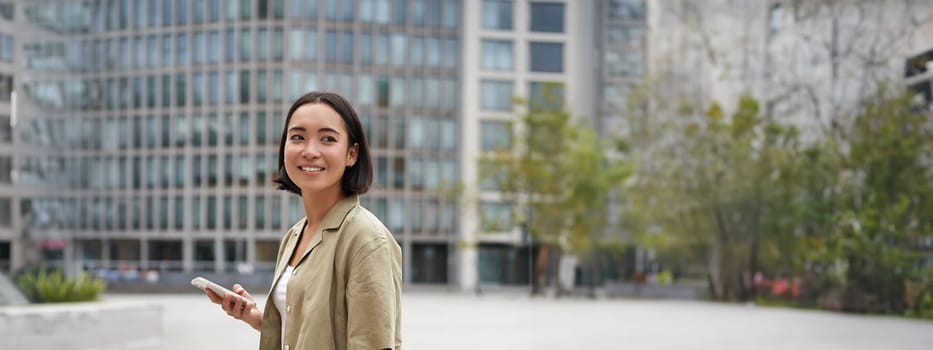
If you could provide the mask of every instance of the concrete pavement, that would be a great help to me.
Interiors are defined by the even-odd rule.
[[[784,349],[857,350],[880,349],[931,349],[933,345],[933,322],[887,317],[848,315],[824,312],[699,302],[631,300],[603,300],[530,298],[523,294],[513,293],[486,294],[480,297],[440,291],[406,291],[403,297],[403,340],[405,349],[618,349],[754,349],[773,350]],[[258,333],[243,323],[230,318],[203,296],[196,294],[172,294],[168,295],[107,295],[106,299],[159,301],[165,308],[165,349],[257,349]]]

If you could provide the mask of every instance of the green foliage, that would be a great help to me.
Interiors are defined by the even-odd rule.
[[[845,309],[866,312],[901,312],[909,301],[905,299],[904,282],[929,279],[929,272],[915,268],[916,251],[915,247],[919,240],[931,234],[933,206],[933,177],[929,161],[933,159],[933,142],[925,129],[927,123],[927,115],[911,111],[908,97],[888,98],[882,90],[866,103],[860,114],[856,116],[850,136],[844,141],[849,147],[849,153],[831,143],[822,146],[836,152],[838,159],[833,166],[839,174],[832,184],[835,190],[825,209],[816,218],[831,216],[830,226],[824,220],[819,223],[822,230],[811,234],[814,245],[820,249],[802,254],[815,266],[825,268],[831,276],[824,288],[841,292]],[[813,218],[813,214],[805,213],[804,219]]]
[[[929,319],[933,319],[933,296],[929,293],[925,293],[921,298],[920,304],[918,305],[916,310],[908,310],[905,314],[910,317],[915,317]]]
[[[513,208],[513,222],[523,226],[539,246],[534,293],[553,271],[547,260],[556,255],[548,252],[553,248],[557,249],[556,257],[563,251],[583,256],[590,264],[599,265],[599,260],[592,256],[600,242],[607,239],[603,235],[609,214],[607,204],[612,194],[619,192],[621,182],[629,176],[631,169],[620,157],[630,147],[626,142],[615,140],[601,140],[594,129],[561,109],[562,102],[540,98],[529,101],[527,111],[521,118],[521,124],[516,126],[516,148],[485,153],[479,162],[482,189],[499,191],[504,201]],[[492,222],[481,224],[481,229],[497,228]]]
[[[57,269],[49,271],[40,268],[23,272],[16,280],[17,286],[31,302],[39,303],[75,302],[96,300],[106,287],[102,280],[90,278],[84,271],[76,278],[66,278],[61,271]]]
[[[756,298],[754,289],[742,281],[756,271],[769,276],[800,276],[803,280],[802,296],[792,304],[821,306],[861,312],[903,312],[909,308],[920,316],[927,296],[905,297],[905,283],[933,280],[930,270],[919,270],[916,262],[930,256],[917,245],[933,232],[933,140],[929,116],[910,109],[909,96],[892,98],[880,89],[874,98],[869,98],[841,131],[801,146],[798,130],[762,113],[756,100],[743,97],[730,114],[715,102],[707,108],[679,107],[674,120],[657,128],[676,136],[664,142],[653,141],[639,145],[648,156],[638,157],[637,183],[632,188],[622,220],[644,246],[658,250],[684,252],[694,264],[705,264],[710,274],[712,296],[721,300],[747,300]]]
[[[645,246],[663,250],[692,251],[693,261],[708,265],[713,281],[713,295],[718,299],[735,300],[749,297],[748,286],[740,285],[744,274],[761,260],[758,247],[771,247],[778,252],[769,258],[780,261],[784,257],[779,253],[789,244],[788,221],[780,219],[791,209],[788,205],[788,175],[785,166],[797,146],[795,130],[777,125],[761,115],[758,102],[748,97],[741,99],[729,117],[719,104],[713,103],[703,114],[682,116],[687,122],[674,122],[660,127],[677,136],[670,143],[646,147],[658,147],[655,154],[663,155],[641,159],[637,183],[629,194],[630,204],[623,215],[625,224]],[[781,265],[789,262],[779,262],[773,265]]]

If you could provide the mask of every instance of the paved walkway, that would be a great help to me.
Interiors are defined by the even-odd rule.
[[[887,317],[847,315],[814,311],[694,302],[626,300],[532,299],[520,294],[488,294],[481,297],[422,291],[406,293],[403,298],[403,337],[405,349],[532,349],[539,350],[562,349],[755,349],[770,350],[785,349],[856,350],[879,349],[933,349],[933,322]],[[179,295],[109,295],[109,299],[156,300],[165,304],[165,349],[207,349],[244,350],[257,348],[259,334],[246,325],[228,317],[200,294]]]

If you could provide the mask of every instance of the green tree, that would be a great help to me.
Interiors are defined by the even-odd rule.
[[[778,218],[791,209],[786,203],[787,187],[785,165],[797,147],[796,130],[777,125],[761,114],[756,100],[747,97],[740,99],[733,114],[727,118],[720,105],[714,103],[702,113],[688,105],[680,106],[678,113],[682,119],[667,126],[674,137],[653,154],[662,156],[640,159],[638,183],[633,189],[633,205],[628,207],[627,224],[645,246],[658,249],[679,249],[689,251],[706,266],[710,293],[717,300],[746,300],[755,296],[751,283],[752,274],[768,266],[760,262],[764,259],[776,259],[775,254],[763,257],[762,251],[773,252],[775,247],[787,246],[788,238],[786,234],[790,222]]]
[[[627,176],[628,170],[618,156],[617,149],[600,140],[592,128],[563,110],[560,103],[542,103],[532,100],[526,105],[528,110],[522,117],[517,132],[519,141],[514,149],[490,153],[481,158],[480,167],[487,177],[494,177],[495,186],[513,207],[513,215],[538,244],[535,262],[532,294],[542,293],[548,281],[555,282],[555,263],[565,251],[579,256],[591,253],[595,241],[600,239],[606,223],[608,195]]]
[[[810,234],[810,249],[805,256],[809,263],[819,268],[815,286],[826,307],[863,312],[903,312],[907,305],[917,301],[905,297],[905,285],[912,281],[929,281],[930,271],[917,268],[915,261],[922,256],[917,244],[933,232],[933,186],[933,138],[930,134],[930,122],[926,113],[915,110],[909,102],[909,97],[889,97],[883,88],[873,98],[868,100],[855,118],[854,124],[843,141],[827,143],[838,159],[839,174],[835,186],[831,225],[812,224],[813,214],[801,218],[801,224],[824,229]]]

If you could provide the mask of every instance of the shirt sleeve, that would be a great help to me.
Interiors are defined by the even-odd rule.
[[[396,322],[399,314],[400,302],[400,265],[393,257],[392,248],[387,239],[380,237],[363,245],[351,262],[346,290],[348,349],[395,349]]]

